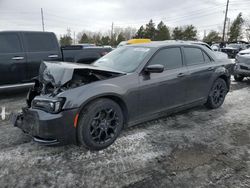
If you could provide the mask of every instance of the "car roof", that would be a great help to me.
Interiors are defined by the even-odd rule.
[[[0,33],[37,33],[41,34],[46,33],[44,34],[49,34],[53,33],[54,34],[53,32],[49,32],[45,31],[46,32],[40,31],[23,31],[19,30],[15,31],[11,30],[10,31],[6,30],[4,31],[0,31]]]
[[[132,46],[145,47],[154,48],[158,48],[170,46],[183,45],[197,46],[200,47],[203,43],[196,41],[197,42],[193,41],[194,42],[188,41],[179,41],[173,40],[169,40],[167,41],[154,41],[149,43],[137,44],[129,45]],[[204,44],[206,44],[205,42]]]

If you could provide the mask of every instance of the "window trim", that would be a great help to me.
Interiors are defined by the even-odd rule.
[[[181,56],[182,66],[180,67],[170,69],[166,69],[164,65],[164,72],[167,71],[180,69],[184,67],[185,67],[184,58],[183,54],[184,55],[182,50],[182,46],[168,46],[166,47],[162,47],[157,50],[148,61],[144,67],[145,68],[146,68],[157,54],[162,50],[174,48],[179,48]],[[143,68],[142,72],[144,70]]]
[[[202,53],[203,51],[203,55],[205,63],[212,63],[213,61],[209,55],[203,50]],[[209,58],[210,61],[208,62],[206,62],[205,55]]]

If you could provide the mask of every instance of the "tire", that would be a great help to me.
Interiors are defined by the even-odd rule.
[[[234,75],[234,77],[235,81],[240,82],[242,82],[244,78],[244,76],[240,75]]]
[[[124,121],[123,113],[119,105],[112,100],[103,98],[102,99],[98,99],[92,102],[84,108],[80,115],[79,120],[77,127],[77,135],[78,143],[86,147],[91,150],[101,150],[106,148],[112,144],[120,134],[122,130]]]
[[[228,87],[224,79],[218,78],[214,83],[209,93],[208,100],[207,98],[207,103],[204,105],[210,109],[215,109],[220,107],[224,102],[226,96],[228,92]]]

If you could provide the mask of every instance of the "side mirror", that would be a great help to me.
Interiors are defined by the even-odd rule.
[[[149,65],[144,69],[146,73],[162,73],[164,70],[164,66],[160,64],[155,64],[153,65]]]

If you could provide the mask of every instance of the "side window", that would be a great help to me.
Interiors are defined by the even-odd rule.
[[[54,37],[50,34],[48,34],[44,33],[45,34],[38,33],[25,33],[24,35],[26,40],[27,46],[27,51],[30,52],[48,51],[58,50],[57,49],[57,43],[54,39]]]
[[[15,53],[22,52],[22,50],[19,38],[17,34],[0,34],[0,53]]]
[[[202,50],[198,48],[186,47],[185,46],[184,51],[186,59],[186,62],[188,66],[192,65],[196,65],[205,63]]]
[[[210,57],[205,53],[203,52],[204,59],[206,63],[210,63],[211,61]]]
[[[179,68],[183,66],[182,62],[182,58],[181,49],[177,47],[175,48],[168,48],[160,50],[151,60],[149,64],[151,65],[154,64],[160,64],[164,66],[166,70]]]

